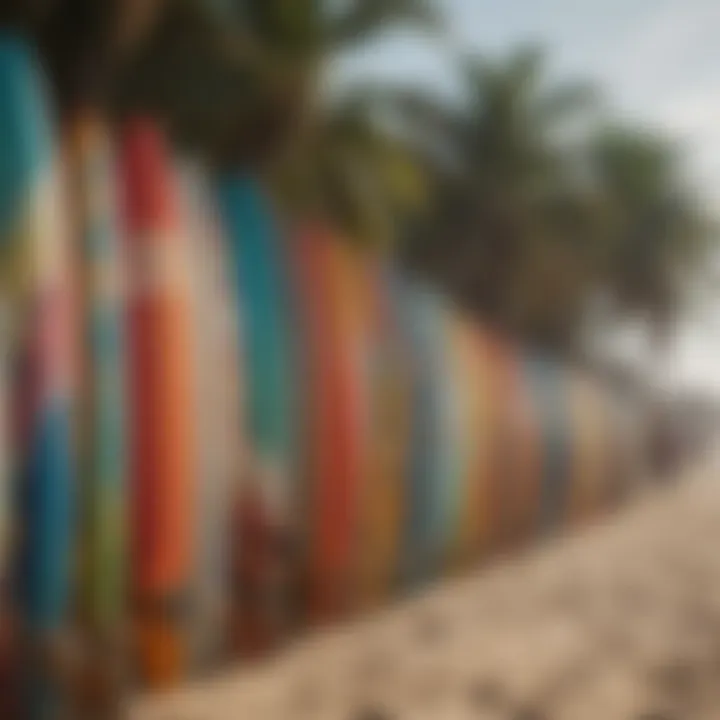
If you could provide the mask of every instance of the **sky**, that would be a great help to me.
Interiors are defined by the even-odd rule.
[[[720,0],[438,0],[449,24],[442,40],[422,38],[409,32],[392,33],[344,59],[337,67],[344,80],[349,77],[400,80],[452,95],[454,88],[452,59],[457,50],[501,55],[524,43],[539,43],[548,48],[549,72],[561,79],[588,79],[597,81],[604,90],[606,103],[617,115],[671,132],[685,147],[688,172],[711,204],[720,204]],[[704,302],[684,324],[673,356],[664,369],[668,382],[720,392],[720,291],[716,300]]]

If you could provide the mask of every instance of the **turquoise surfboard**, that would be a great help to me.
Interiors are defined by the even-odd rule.
[[[14,427],[17,456],[14,479],[19,511],[16,516],[18,536],[15,581],[17,608],[23,640],[20,657],[25,682],[20,685],[23,716],[33,718],[53,717],[60,709],[60,698],[50,673],[40,671],[40,667],[58,668],[59,638],[66,629],[69,615],[74,479],[71,426],[72,329],[67,238],[60,203],[58,150],[42,71],[34,52],[17,36],[2,34],[0,40],[0,244],[3,293],[7,296],[15,327],[13,358],[17,372],[13,380],[13,397],[17,410]],[[46,657],[47,663],[37,663],[37,657]]]
[[[410,588],[431,580],[440,565],[444,542],[446,510],[446,497],[442,497],[443,452],[442,441],[442,401],[443,385],[439,372],[438,342],[442,339],[438,323],[437,307],[432,296],[426,291],[410,284],[396,275],[392,282],[394,298],[412,364],[409,370],[412,387],[412,405],[410,466],[407,478],[405,519],[402,544],[400,576],[403,585]]]
[[[438,371],[442,385],[441,402],[441,430],[442,464],[439,477],[439,493],[444,513],[441,546],[441,571],[445,572],[452,562],[454,555],[462,518],[466,477],[472,461],[472,448],[466,443],[465,402],[468,389],[457,375],[457,337],[455,308],[440,298],[438,308],[438,320],[439,326],[437,346],[439,352]]]
[[[525,360],[524,367],[529,390],[535,412],[540,419],[541,453],[541,486],[539,516],[540,529],[544,532],[551,532],[563,523],[566,513],[566,508],[571,478],[571,435],[569,423],[566,389],[563,383],[562,369],[545,357],[533,356]]]
[[[282,244],[269,203],[262,190],[252,179],[240,175],[220,180],[218,195],[224,224],[228,258],[243,317],[242,342],[245,352],[245,417],[248,435],[248,467],[243,484],[240,517],[240,573],[246,576],[239,581],[240,607],[236,642],[244,651],[254,653],[264,650],[275,642],[284,623],[287,610],[284,585],[289,571],[285,556],[293,506],[298,490],[292,485],[296,458],[293,359],[289,321],[287,268]],[[278,573],[277,563],[284,567]]]

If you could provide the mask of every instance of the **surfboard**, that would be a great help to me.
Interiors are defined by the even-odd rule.
[[[610,399],[606,394],[604,388],[594,379],[588,376],[587,381],[588,390],[587,415],[588,433],[589,437],[587,454],[588,470],[587,503],[585,509],[590,518],[603,512],[605,479],[608,473],[609,458],[607,436],[609,420],[607,416],[606,404]],[[632,429],[621,421],[617,424],[621,434],[628,442],[632,442]],[[630,472],[625,480],[630,484],[637,476]]]
[[[488,487],[489,517],[489,544],[492,551],[496,551],[502,548],[506,542],[509,522],[508,514],[512,493],[511,483],[512,479],[511,467],[512,449],[510,443],[508,403],[508,384],[510,377],[507,371],[507,346],[504,338],[495,333],[487,332],[484,337],[486,346],[489,400],[488,432],[490,436],[490,475]]]
[[[409,383],[407,374],[409,363],[388,284],[388,270],[380,261],[370,260],[365,280],[367,310],[369,327],[369,405],[370,427],[368,468],[361,487],[358,554],[358,590],[362,606],[371,608],[390,595],[398,580],[398,569],[405,500],[405,480],[409,464],[409,440],[412,408]]]
[[[11,694],[12,677],[10,671],[13,662],[11,642],[11,634],[13,623],[9,590],[11,586],[10,568],[12,536],[14,516],[11,487],[13,463],[13,446],[11,435],[11,347],[9,307],[7,298],[0,300],[0,589],[0,692],[5,699],[0,701],[0,712],[11,718],[11,711],[15,711],[8,699]]]
[[[505,524],[504,537],[507,548],[515,548],[535,535],[536,511],[540,497],[541,482],[539,462],[539,431],[520,366],[521,351],[516,345],[507,343],[504,348],[500,370],[505,378],[502,384],[504,391],[505,450],[507,457],[504,464],[506,476],[503,480],[507,489],[504,498],[506,504],[501,513]]]
[[[0,624],[7,618],[8,604],[11,600],[7,595],[11,554],[11,545],[13,521],[11,485],[11,473],[13,465],[13,444],[11,440],[11,372],[10,322],[7,299],[1,299],[0,304],[0,585],[3,589],[0,593]],[[3,652],[0,644],[0,658]]]
[[[593,512],[597,499],[600,454],[598,444],[600,438],[598,434],[598,408],[592,387],[587,378],[579,371],[571,369],[568,374],[568,397],[572,422],[573,435],[572,452],[572,484],[568,504],[568,521],[575,526],[585,522]]]
[[[125,400],[124,323],[123,273],[114,146],[108,129],[101,116],[86,110],[77,113],[68,123],[65,138],[65,182],[72,234],[72,249],[76,292],[78,407],[77,415],[79,559],[77,598],[78,619],[84,653],[79,703],[95,707],[96,714],[119,700],[123,649],[127,639],[121,636],[126,621],[127,463]]]
[[[150,121],[139,119],[128,122],[122,132],[119,160],[129,275],[127,340],[129,357],[129,385],[132,405],[130,434],[132,499],[131,576],[133,601],[134,644],[139,677],[152,687],[164,687],[180,680],[188,669],[187,604],[192,574],[196,457],[193,336],[188,264],[179,227],[180,218],[176,180],[162,132]]]
[[[541,467],[542,487],[538,512],[539,528],[542,533],[552,532],[560,526],[565,518],[570,484],[571,462],[571,438],[569,424],[569,407],[567,399],[567,385],[561,369],[545,357],[535,355],[525,358],[523,368],[531,397],[534,411],[540,420],[541,434]]]
[[[18,669],[23,677],[15,686],[23,717],[44,718],[61,711],[62,700],[56,677],[64,671],[60,638],[69,620],[74,474],[72,451],[72,325],[67,234],[60,201],[59,176],[59,153],[42,72],[33,50],[19,37],[5,32],[0,39],[0,246],[3,288],[13,320],[13,403],[15,408],[13,445],[18,449],[13,481],[19,502],[16,529],[18,538],[15,589],[17,593],[17,627],[23,644],[19,649]]]
[[[305,562],[307,576],[306,599],[309,620],[314,623],[337,619],[349,612],[353,597],[357,551],[356,547],[359,501],[359,483],[363,469],[361,453],[362,414],[358,360],[348,328],[348,301],[342,286],[349,281],[351,270],[335,239],[321,226],[301,228],[294,243],[294,264],[302,306],[306,383],[307,462],[308,506],[308,539]]]
[[[616,502],[627,500],[642,490],[643,485],[647,478],[647,456],[645,451],[647,440],[648,419],[643,414],[643,403],[636,398],[623,396],[617,391],[605,387],[601,393],[599,382],[595,387],[597,395],[597,417],[599,441],[601,452],[600,466],[598,470],[600,486],[598,499],[598,511],[606,512],[613,506],[613,495]],[[617,468],[615,478],[612,477],[613,465]],[[614,483],[616,490],[612,489]]]
[[[238,555],[236,565],[238,606],[234,612],[234,643],[240,653],[251,654],[262,652],[277,642],[287,623],[291,562],[293,508],[299,491],[295,483],[296,441],[293,354],[288,295],[287,265],[283,247],[269,202],[260,187],[250,178],[239,175],[222,178],[218,190],[230,265],[243,318],[242,343],[245,353],[246,420],[248,437],[248,458],[236,523]]]
[[[328,323],[327,314],[326,291],[320,266],[320,242],[317,238],[324,230],[319,226],[307,226],[296,229],[291,246],[291,266],[293,282],[297,292],[299,333],[301,340],[298,361],[303,370],[303,419],[304,461],[301,471],[305,488],[304,513],[306,517],[305,534],[300,560],[301,569],[297,598],[300,605],[299,613],[304,622],[320,622],[328,610],[325,598],[328,594],[330,563],[322,557],[326,520],[325,486],[330,476],[329,447],[325,440],[325,429],[329,423],[328,374],[330,352],[326,327]]]
[[[358,545],[365,542],[361,526],[364,493],[368,488],[368,475],[370,456],[370,410],[373,393],[370,371],[370,347],[366,297],[363,291],[364,276],[362,259],[357,248],[353,248],[347,239],[337,236],[327,243],[328,259],[329,300],[333,326],[328,329],[330,337],[337,339],[338,376],[340,381],[337,416],[342,425],[338,430],[342,438],[342,454],[340,460],[347,479],[347,502],[354,533],[347,572],[347,611],[352,611],[357,604],[359,591],[357,558]]]
[[[472,435],[472,415],[474,398],[470,397],[463,360],[464,327],[456,308],[449,304],[441,303],[439,310],[442,329],[439,345],[442,354],[439,365],[443,387],[442,396],[443,413],[442,418],[445,469],[441,477],[445,498],[445,525],[441,563],[443,569],[453,570],[457,567],[462,527],[463,514],[468,490],[468,476],[473,463],[474,439]]]
[[[441,566],[445,543],[447,495],[443,494],[442,397],[443,387],[438,366],[439,357],[438,346],[442,341],[442,330],[438,322],[437,306],[431,293],[395,274],[393,278],[393,293],[411,363],[408,372],[412,385],[412,401],[413,413],[410,434],[411,438],[410,463],[405,494],[406,502],[400,573],[403,586],[411,590],[433,578]]]
[[[598,418],[602,427],[601,431],[603,452],[602,456],[604,461],[599,472],[602,476],[599,506],[606,512],[616,508],[623,500],[640,473],[637,464],[639,448],[637,446],[637,427],[632,423],[630,409],[616,393],[606,392],[599,396]]]
[[[488,431],[489,418],[487,376],[487,356],[479,328],[465,314],[458,314],[455,343],[456,347],[455,370],[462,394],[463,429],[462,442],[466,457],[464,470],[462,500],[459,513],[456,546],[454,557],[456,567],[463,568],[478,559],[486,549],[489,523],[488,488],[490,469],[490,435]]]
[[[244,467],[245,440],[242,422],[243,378],[239,331],[242,319],[227,264],[227,245],[221,234],[222,228],[211,181],[203,167],[193,160],[185,158],[177,163],[183,212],[183,235],[189,256],[193,322],[196,332],[195,350],[197,433],[197,477],[195,503],[195,550],[193,559],[192,612],[190,627],[192,666],[194,672],[204,674],[216,666],[228,651],[227,640],[230,624],[232,523]]]

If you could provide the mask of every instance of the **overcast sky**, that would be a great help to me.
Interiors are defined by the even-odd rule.
[[[430,41],[407,34],[390,34],[380,42],[346,59],[338,69],[343,77],[353,76],[397,79],[430,86],[441,92],[453,93],[452,53],[460,48],[496,54],[507,52],[522,43],[538,42],[548,47],[551,73],[563,78],[587,78],[599,81],[613,110],[630,118],[671,131],[687,147],[688,169],[710,201],[720,202],[720,0],[439,0],[449,20],[448,38],[441,41]],[[711,387],[720,393],[720,297],[686,326],[673,368],[676,379],[690,384]]]

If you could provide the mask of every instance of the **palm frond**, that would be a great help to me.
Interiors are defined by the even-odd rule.
[[[441,17],[432,0],[353,0],[338,11],[331,11],[326,14],[324,34],[325,46],[333,51],[362,43],[394,26],[401,25],[405,27],[412,24],[421,29],[436,31],[441,27]]]

